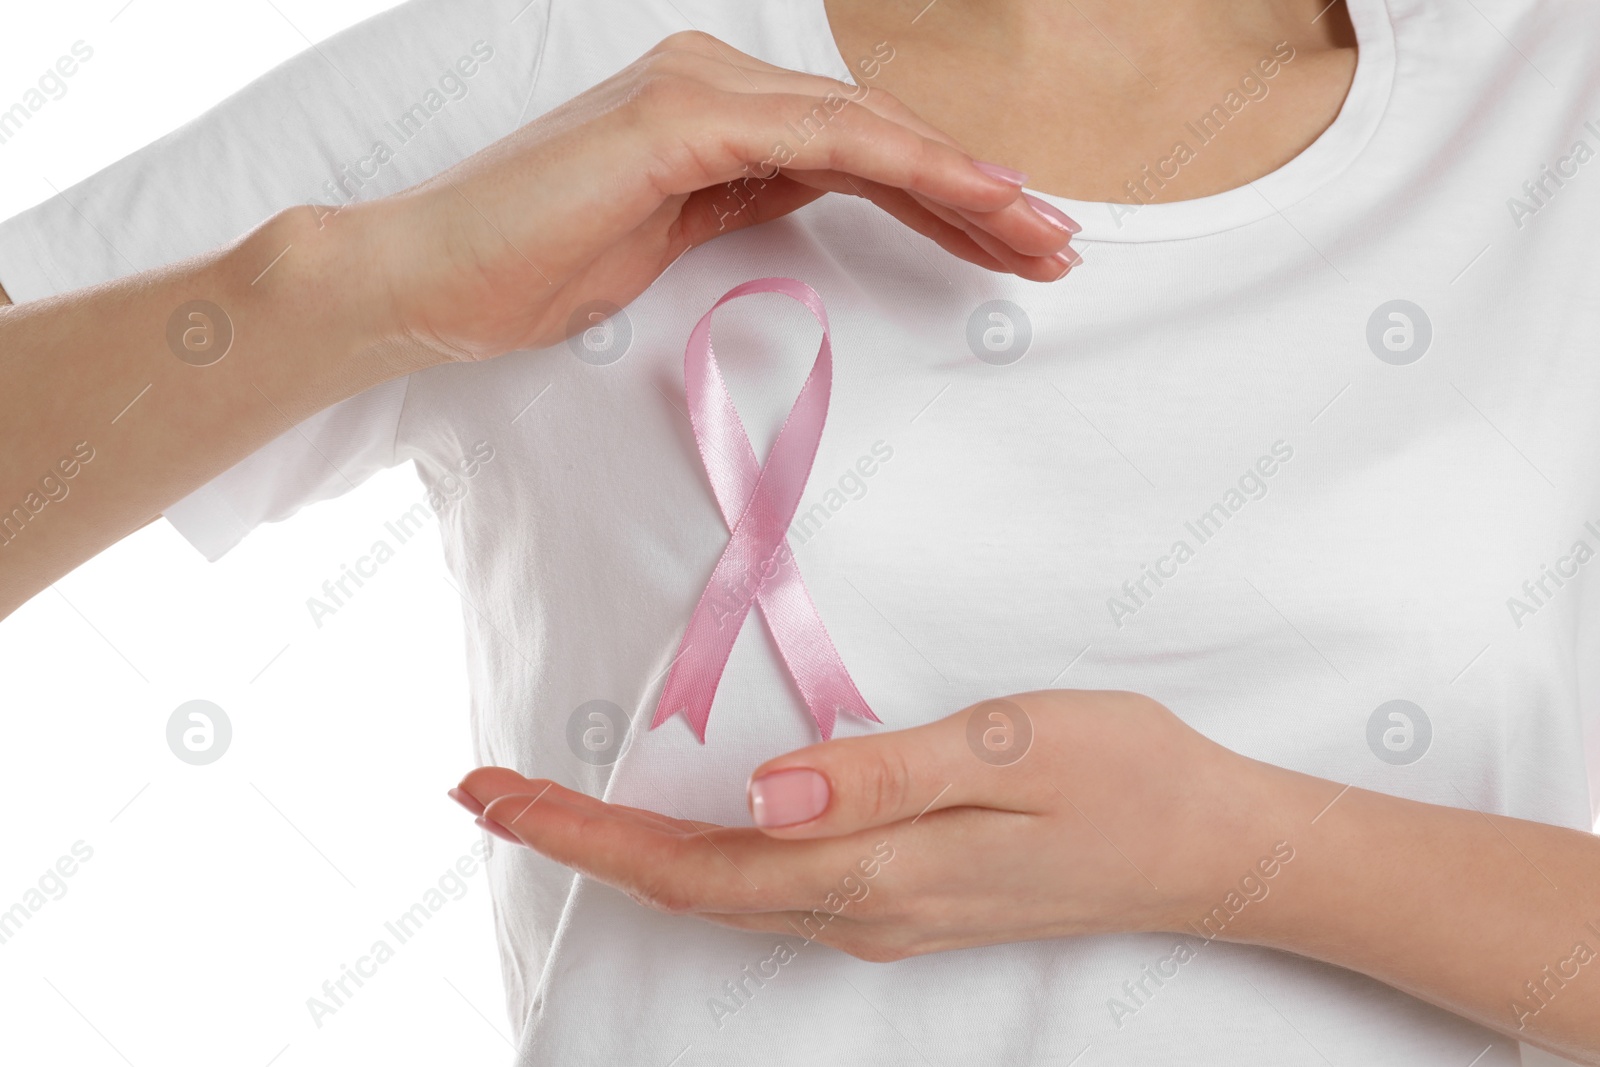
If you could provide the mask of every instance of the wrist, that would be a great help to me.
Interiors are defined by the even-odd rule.
[[[304,371],[325,382],[332,403],[367,387],[441,363],[442,356],[408,339],[402,323],[400,302],[390,276],[396,257],[388,246],[388,214],[380,201],[332,209],[308,204],[280,211],[242,239],[226,255],[233,287],[243,292],[243,305],[273,323],[275,335],[296,337]]]
[[[1302,854],[1305,832],[1318,808],[1339,790],[1334,784],[1252,759],[1213,745],[1201,774],[1203,800],[1197,804],[1187,834],[1190,843],[1161,925],[1168,931],[1211,939],[1257,943],[1267,938],[1282,910],[1283,888],[1296,880],[1289,877]]]

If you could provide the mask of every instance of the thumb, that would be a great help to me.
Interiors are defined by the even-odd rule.
[[[759,766],[748,781],[748,801],[754,824],[769,836],[791,839],[838,836],[921,816],[930,811],[959,806],[979,806],[1018,810],[1022,807],[1020,781],[976,755],[967,743],[968,719],[992,705],[1016,706],[995,700],[923,726],[887,733],[827,741],[777,757]]]

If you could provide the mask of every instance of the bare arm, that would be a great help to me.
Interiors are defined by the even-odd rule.
[[[1022,176],[984,168],[885,94],[770,66],[696,33],[676,34],[617,75],[427,182],[396,196],[330,212],[301,207],[278,214],[232,246],[168,268],[0,311],[0,617],[310,414],[374,384],[439,362],[474,360],[557,343],[572,331],[572,313],[590,299],[628,304],[684,251],[719,235],[785,214],[830,191],[859,191],[898,219],[972,262],[1039,281],[1058,279],[1076,262],[1066,225],[1034,210],[1020,191]],[[840,93],[854,98],[778,172],[769,159],[776,130]],[[185,357],[182,335],[232,326],[232,348],[213,364]],[[193,300],[213,305],[188,318]]]
[[[1355,788],[1343,791],[1332,782],[1256,763],[1264,782],[1261,816],[1296,846],[1297,860],[1284,868],[1282,898],[1247,915],[1236,938],[1292,951],[1359,971],[1507,1035],[1584,1063],[1600,1064],[1600,840],[1591,833],[1467,809],[1425,803]]]
[[[1058,690],[1012,695],[912,729],[833,740],[779,756],[754,769],[750,794],[753,828],[724,828],[623,808],[500,767],[475,770],[459,786],[490,826],[653,907],[740,928],[793,935],[795,916],[828,916],[823,941],[865,959],[891,960],[934,951],[1062,935],[1168,931],[1185,936],[1182,963],[1212,939],[1262,945],[1355,970],[1505,1035],[1585,1063],[1600,1065],[1600,839],[1591,833],[1470,810],[1388,796],[1248,759],[1204,738],[1158,703],[1130,693]],[[817,909],[854,865],[883,841],[894,860],[869,897],[853,901],[842,922]],[[970,725],[982,721],[1030,724],[1014,763],[975,758]],[[1258,985],[1244,1010],[1275,1018],[1279,990]],[[1324,1037],[1302,1032],[1307,1060],[1327,1059]],[[821,780],[767,786],[799,771]],[[729,877],[729,863],[752,879]]]
[[[276,216],[234,245],[194,260],[69,294],[7,307],[0,314],[0,370],[7,396],[0,425],[0,453],[7,457],[0,478],[0,613],[8,613],[77,565],[161,514],[162,510],[307,416],[363,389],[423,364],[396,358],[400,347],[377,342],[374,293],[362,290],[363,218],[352,213],[323,228],[308,208]],[[169,322],[184,304],[202,299],[222,310],[208,328],[234,336],[225,356],[212,364],[181,346],[189,362],[168,345]],[[200,322],[181,315],[182,329],[207,329]],[[263,271],[287,246],[291,250],[269,270]]]

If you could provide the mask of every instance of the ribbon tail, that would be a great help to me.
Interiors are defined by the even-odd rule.
[[[785,544],[785,561],[771,580],[762,586],[756,599],[786,665],[825,741],[831,738],[837,716],[841,711],[873,722],[880,722],[854,683],[820,617],[815,604],[800,575],[797,565]]]
[[[654,729],[681,710],[703,745],[712,703],[736,639],[754,602],[752,597],[719,591],[744,588],[732,580],[735,576],[751,573],[750,559],[755,530],[743,521],[736,527],[694,609],[669,673],[650,729]]]
[[[670,671],[650,727],[652,731],[681,712],[700,743],[705,745],[707,724],[720,670],[716,671],[708,688],[698,676],[701,672],[692,668],[685,670],[685,665],[690,662],[687,653],[690,634],[686,632],[683,644]]]
[[[706,744],[706,729],[709,716],[709,705],[696,706],[681,700],[669,699],[670,694],[664,692],[649,729],[654,730],[677,714],[681,712],[701,745]]]

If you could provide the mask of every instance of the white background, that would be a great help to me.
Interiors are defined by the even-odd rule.
[[[0,912],[12,906],[79,840],[94,853],[0,950],[0,1063],[132,1067],[230,1063],[249,1067],[443,1062],[505,1064],[513,1058],[482,867],[412,940],[317,1028],[305,1001],[387,934],[382,925],[408,909],[483,836],[445,793],[471,766],[459,601],[446,580],[436,526],[408,543],[338,613],[316,629],[304,603],[378,537],[383,523],[423,496],[410,465],[379,474],[357,491],[256,531],[222,561],[210,565],[163,521],[151,525],[95,559],[0,623],[0,812]],[[109,0],[84,3],[7,3],[0,7],[0,111],[17,102],[79,40],[94,54],[0,151],[0,219],[28,208],[175,128],[309,45],[390,6],[389,0]],[[230,716],[234,737],[224,757],[207,767],[181,763],[166,746],[166,721],[181,702],[210,699]]]
[[[0,624],[0,707],[6,732],[0,747],[0,912],[13,906],[79,841],[93,854],[0,950],[0,1064],[268,1066],[510,1062],[513,1046],[502,1003],[485,876],[480,870],[335,1013],[315,1024],[306,1002],[387,933],[383,926],[415,904],[482,836],[443,792],[470,768],[459,602],[446,580],[436,528],[409,542],[343,609],[316,628],[304,603],[422,495],[413,471],[406,466],[377,475],[356,491],[254,532],[219,563],[209,565],[163,521],[147,527],[75,572]],[[0,10],[0,111],[14,104],[79,40],[95,54],[0,152],[0,219],[30,207],[182,124],[298,51],[389,6],[389,0],[143,0],[45,4],[36,0]],[[179,761],[166,746],[166,722],[180,703],[210,699],[230,716],[234,738],[221,760],[199,768]],[[1562,1063],[1527,1050],[1527,1063]]]

